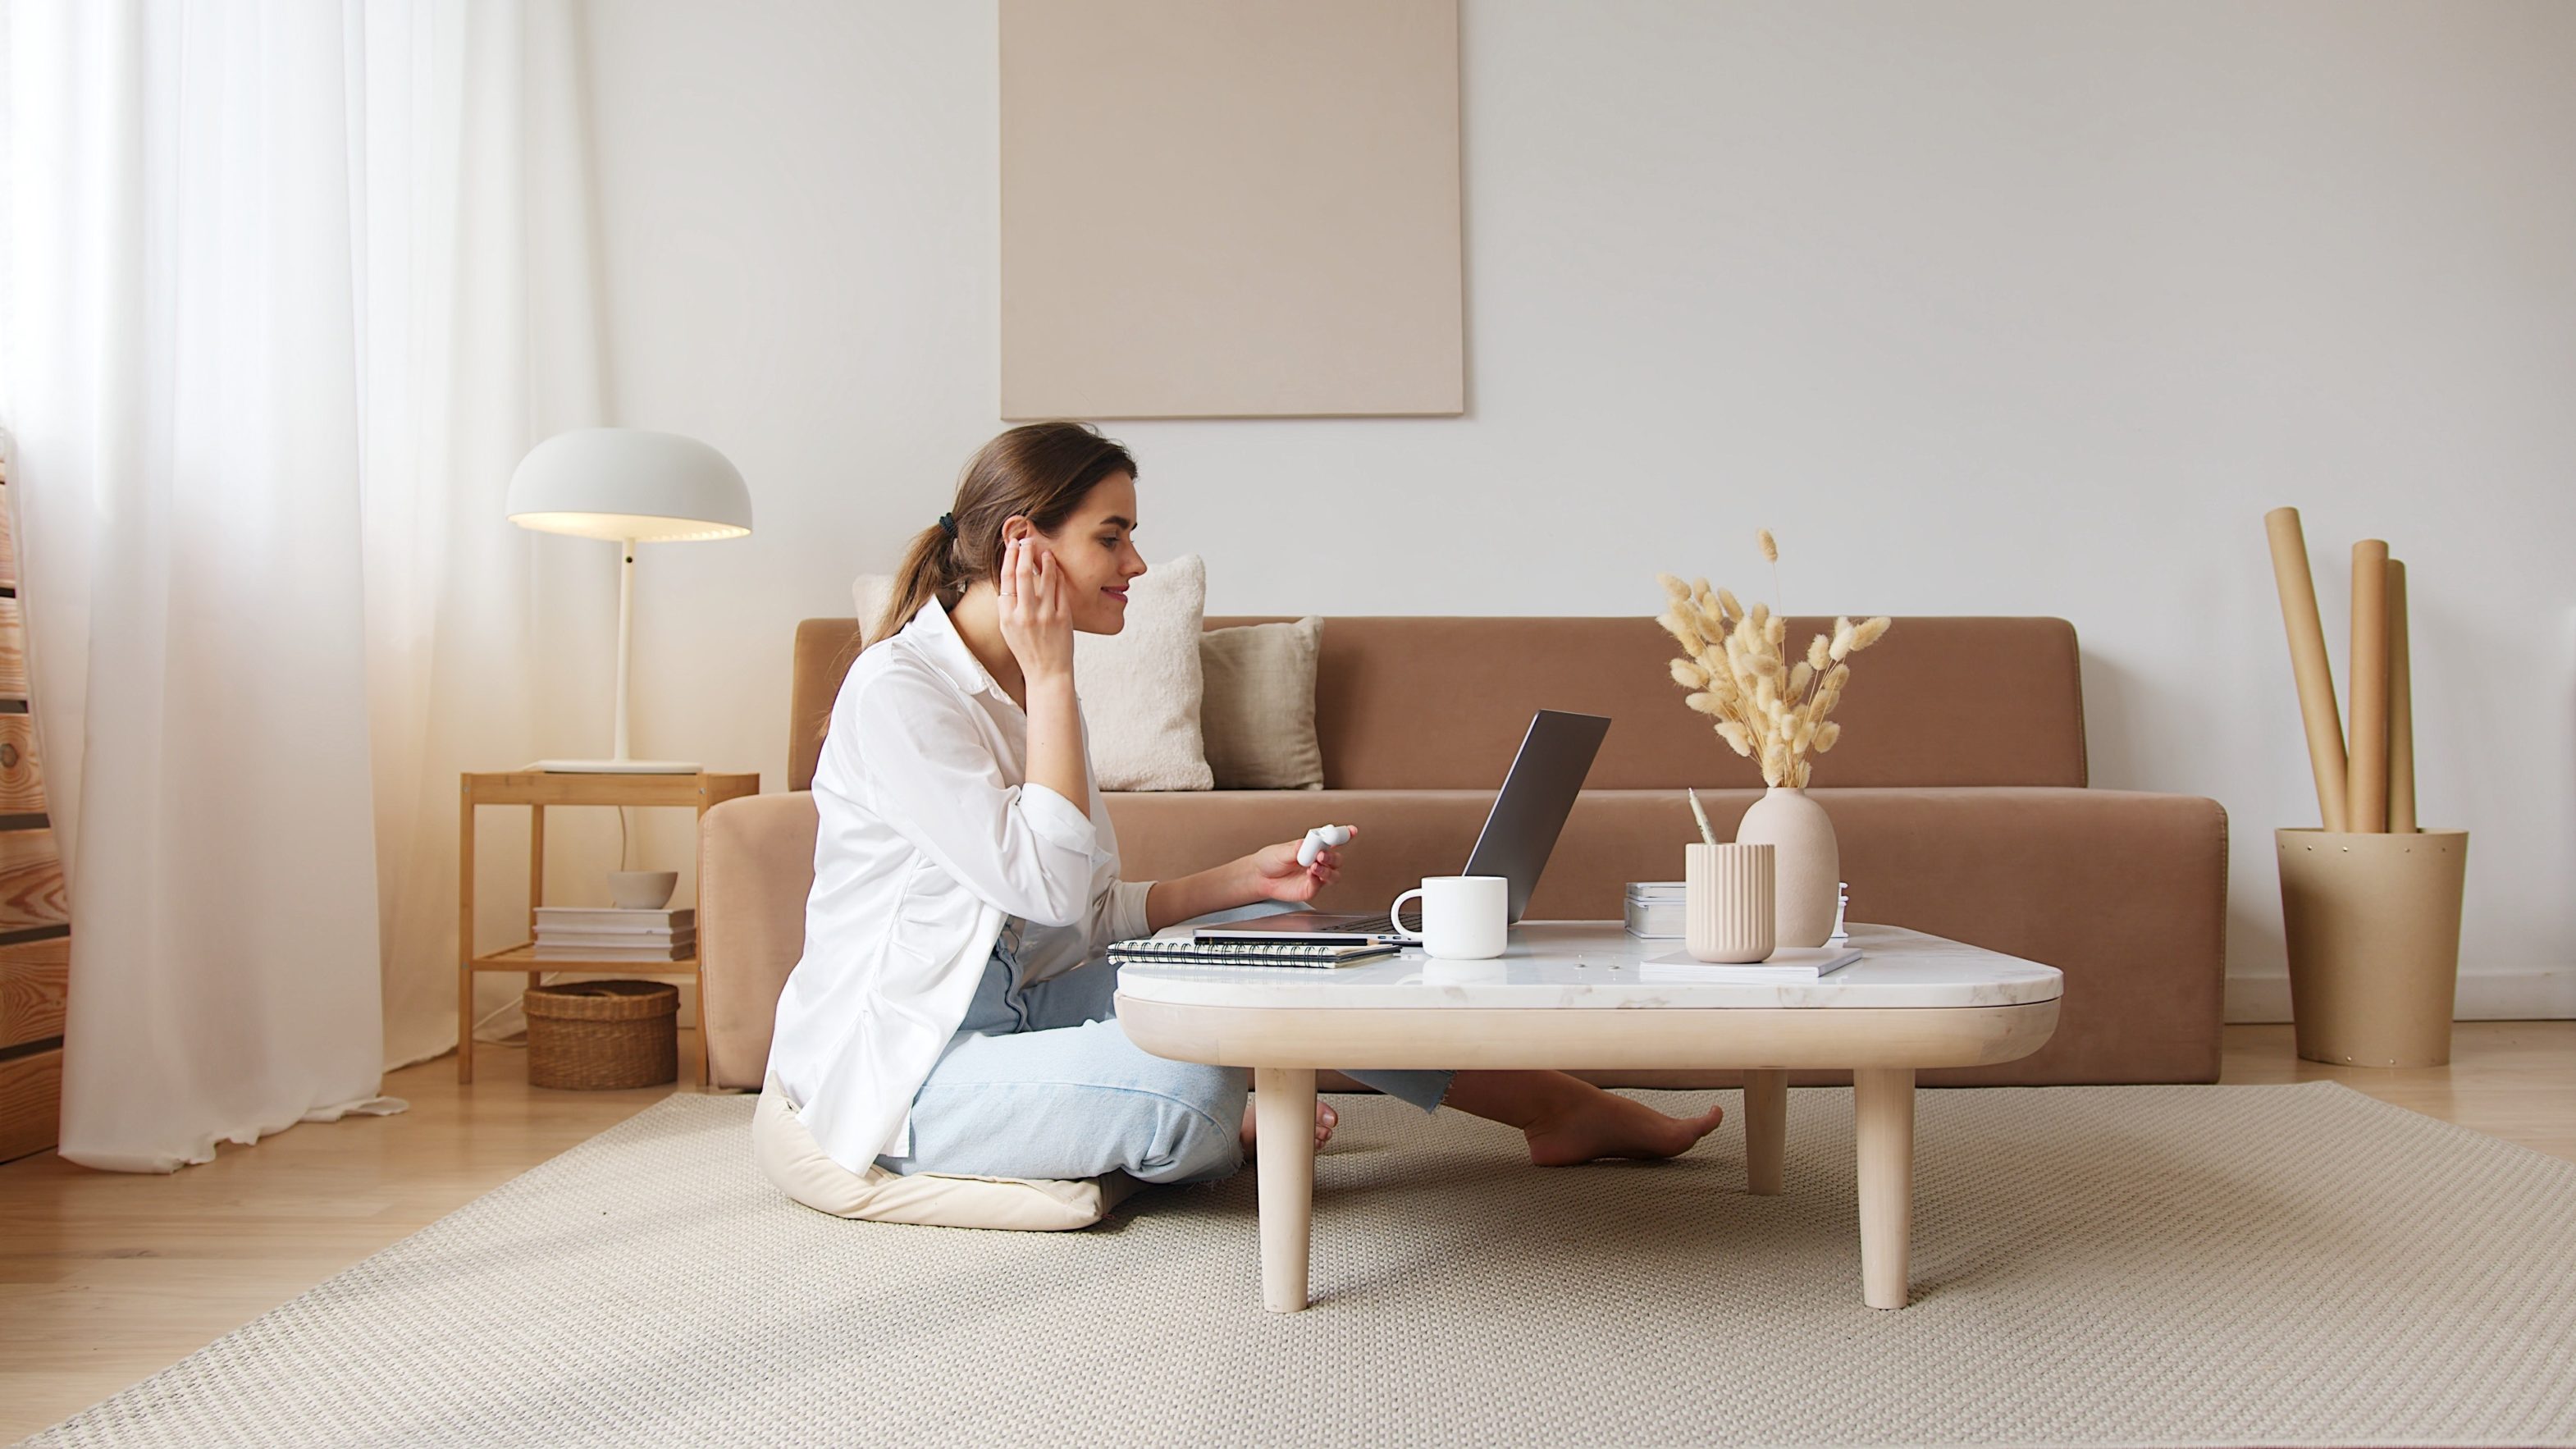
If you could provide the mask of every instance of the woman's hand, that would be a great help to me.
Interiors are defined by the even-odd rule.
[[[1006,542],[998,579],[1000,629],[1026,680],[1033,682],[1069,678],[1073,667],[1072,618],[1063,572],[1041,540],[1032,534]]]
[[[1306,904],[1338,877],[1341,860],[1338,849],[1324,848],[1312,867],[1301,866],[1296,859],[1303,837],[1228,861],[1192,875],[1158,880],[1149,890],[1146,903],[1148,929],[1156,931],[1210,912],[1230,909],[1265,900]]]
[[[1259,850],[1248,858],[1253,864],[1253,885],[1260,899],[1302,903],[1311,901],[1323,887],[1337,879],[1341,862],[1339,848],[1323,847],[1312,867],[1301,866],[1296,858],[1303,842],[1303,837]],[[1350,826],[1354,840],[1359,828]]]

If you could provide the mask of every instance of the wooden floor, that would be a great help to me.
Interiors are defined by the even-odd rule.
[[[158,1370],[251,1318],[668,1094],[669,1088],[613,1093],[538,1092],[525,1086],[523,1051],[478,1046],[476,1086],[458,1088],[451,1059],[422,1064],[388,1076],[385,1090],[413,1104],[407,1114],[296,1127],[250,1148],[225,1147],[214,1162],[164,1177],[93,1173],[46,1154],[0,1167],[0,1442],[27,1435]],[[2234,1085],[2336,1079],[2384,1100],[2576,1161],[2576,1022],[2461,1023],[2448,1068],[2378,1072],[2297,1061],[2287,1025],[2227,1027],[2223,1081]],[[683,1083],[696,1079],[693,1034],[683,1032]]]

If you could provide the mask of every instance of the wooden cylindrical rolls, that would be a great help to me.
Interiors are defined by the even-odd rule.
[[[2283,506],[2265,515],[2276,579],[2312,765],[2323,828],[2329,831],[2345,831],[2348,764],[2316,596],[2298,510]]]
[[[2405,565],[2392,558],[2387,565],[2387,608],[2390,672],[2388,826],[2391,833],[2411,833],[2417,830],[2411,707],[2411,667]]]
[[[2346,830],[2356,833],[2384,833],[2388,828],[2390,715],[2388,549],[2385,541],[2366,539],[2353,545],[2348,780]]]

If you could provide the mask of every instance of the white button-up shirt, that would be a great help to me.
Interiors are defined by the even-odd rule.
[[[1023,980],[1046,979],[1097,957],[1111,941],[1148,935],[1145,900],[1151,882],[1121,882],[1114,831],[1096,783],[1082,808],[1046,786],[1027,782],[1027,715],[978,663],[935,598],[894,636],[861,652],[838,693],[812,785],[819,823],[802,958],[786,983],[777,1010],[769,1065],[823,1150],[843,1168],[863,1173],[880,1154],[909,1155],[911,1101],[959,1027],[1001,931],[1014,916],[1026,924],[1017,954]]]

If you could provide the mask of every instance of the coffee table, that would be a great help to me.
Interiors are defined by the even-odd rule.
[[[1681,942],[1630,938],[1618,922],[1523,922],[1498,960],[1439,962],[1413,950],[1393,959],[1338,970],[1138,964],[1121,967],[1116,1013],[1133,1043],[1165,1058],[1253,1069],[1264,1307],[1289,1313],[1307,1306],[1312,1204],[1315,1072],[1322,1068],[1742,1069],[1749,1191],[1781,1192],[1788,1070],[1811,1067],[1854,1071],[1863,1298],[1871,1308],[1898,1309],[1908,1302],[1915,1074],[1922,1068],[1989,1065],[2039,1050],[2055,1028],[2063,975],[2054,968],[1903,928],[1852,924],[1848,931],[1864,959],[1816,982],[1744,984],[1660,979],[1646,959],[1680,951]]]

